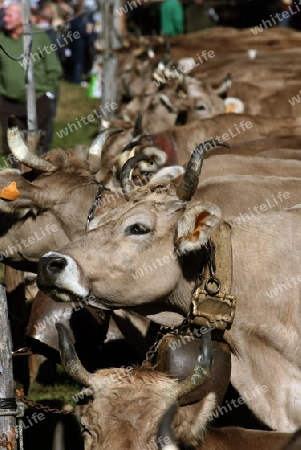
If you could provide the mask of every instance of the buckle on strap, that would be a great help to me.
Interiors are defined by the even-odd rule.
[[[236,298],[234,295],[218,293],[213,296],[208,296],[207,291],[203,289],[203,286],[199,286],[194,293],[192,303],[193,308],[192,310],[193,316],[192,323],[198,326],[212,327],[224,331],[230,328],[235,316]]]
[[[199,326],[212,327],[222,331],[230,328],[235,316],[236,300],[236,296],[230,294],[232,281],[232,256],[230,235],[231,231],[228,225],[223,222],[218,229],[215,235],[215,243],[209,239],[206,245],[207,255],[207,264],[199,282],[192,294],[192,324]],[[218,250],[218,258],[216,258],[216,250]],[[219,277],[215,276],[217,271]]]

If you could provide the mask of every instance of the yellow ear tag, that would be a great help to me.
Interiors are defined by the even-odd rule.
[[[12,182],[9,186],[5,187],[2,189],[0,197],[3,199],[8,200],[15,200],[20,196],[20,192],[17,188],[16,186],[16,182]]]

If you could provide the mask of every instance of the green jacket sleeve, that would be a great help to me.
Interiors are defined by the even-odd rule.
[[[45,90],[52,93],[56,93],[58,86],[60,78],[62,75],[62,69],[61,64],[57,56],[55,48],[56,48],[58,44],[52,43],[48,35],[43,33],[42,36],[42,44],[45,51],[43,52],[44,62],[44,67],[45,77],[44,82],[45,86]]]

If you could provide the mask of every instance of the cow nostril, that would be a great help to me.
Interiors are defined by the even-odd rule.
[[[68,259],[62,255],[55,255],[44,256],[39,260],[37,282],[37,284],[40,289],[47,288],[54,285],[57,280],[66,268],[68,264]]]
[[[67,263],[66,259],[62,257],[50,257],[52,258],[48,258],[48,261],[46,266],[47,268],[47,272],[51,272],[53,274],[57,274],[63,270],[66,267]]]

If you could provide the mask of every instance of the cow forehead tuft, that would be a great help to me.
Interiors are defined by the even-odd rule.
[[[86,161],[81,158],[74,150],[53,149],[49,151],[45,157],[46,160],[50,162],[55,166],[56,166],[58,170],[63,169],[72,171],[76,171],[81,169],[86,171]]]
[[[160,182],[158,183],[148,184],[148,185],[138,188],[134,191],[132,199],[135,200],[137,196],[137,198],[148,196],[153,193],[160,195],[176,196],[177,197],[176,187],[174,184],[167,182],[164,183]]]
[[[177,196],[172,195],[168,195],[164,192],[159,192],[157,191],[147,195],[141,195],[137,194],[127,203],[117,206],[116,208],[96,217],[96,222],[94,227],[90,228],[92,230],[108,224],[113,221],[116,222],[128,216],[132,213],[148,213],[152,212],[155,213],[159,210],[168,211],[168,212],[182,210],[186,207],[186,203],[179,200]],[[147,201],[147,207],[145,206]]]

